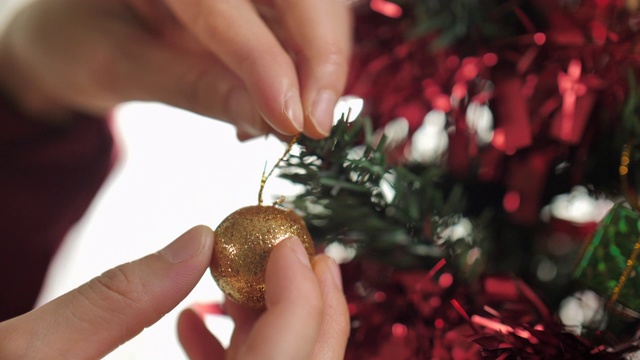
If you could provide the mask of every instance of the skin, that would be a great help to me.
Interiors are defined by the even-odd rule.
[[[55,126],[67,126],[76,111],[106,117],[116,105],[133,100],[161,102],[234,124],[241,140],[269,133],[284,137],[302,132],[313,138],[322,138],[330,132],[334,105],[346,82],[351,36],[351,14],[344,2],[336,0],[32,0],[17,12],[0,35],[0,93],[31,119]],[[22,316],[0,323],[0,358],[56,359],[101,357],[157,321],[185,298],[210,265],[213,236],[211,229],[201,226],[191,229],[164,250],[108,271],[65,295]],[[180,341],[190,358],[342,359],[348,334],[349,319],[337,265],[326,256],[317,256],[311,265],[298,260],[301,246],[294,238],[275,246],[267,267],[267,309],[259,312],[231,303],[225,304],[236,325],[230,348],[225,350],[190,309],[181,314],[178,326]]]
[[[339,268],[332,259],[324,255],[315,256],[312,265],[300,241],[294,238],[285,240],[277,245],[270,257],[266,275],[266,311],[246,308],[230,301],[225,304],[226,310],[234,319],[235,327],[229,348],[225,349],[206,329],[201,319],[192,310],[185,310],[179,318],[178,331],[180,342],[191,359],[315,359],[320,360],[343,359],[349,332],[349,317],[347,305],[343,294]]]
[[[210,264],[214,238],[212,230],[205,226],[198,226],[188,231],[162,250],[133,262],[121,265],[104,273],[76,289],[24,315],[0,323],[0,359],[90,359],[102,357],[158,320],[176,306],[192,290]],[[262,311],[246,308],[234,303],[226,303],[228,311],[237,325],[229,349],[224,349],[205,327],[201,319],[191,310],[184,310],[179,319],[178,334],[189,359],[343,359],[349,329],[349,317],[346,302],[342,292],[337,265],[328,257],[319,254],[311,265],[298,238],[284,239],[272,251],[266,269],[266,309]]]
[[[103,116],[121,102],[133,100],[162,102],[234,124],[241,140],[270,132],[287,135],[303,132],[310,137],[322,138],[330,132],[333,108],[345,85],[351,42],[351,15],[348,6],[337,0],[233,0],[206,1],[202,0],[35,0],[16,14],[0,38],[0,87],[25,112],[40,118],[63,119],[74,110]]]

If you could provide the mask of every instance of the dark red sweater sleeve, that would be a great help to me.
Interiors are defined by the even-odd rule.
[[[108,121],[83,115],[75,115],[69,125],[53,126],[28,119],[8,104],[0,100],[0,321],[19,315],[32,309],[39,293],[43,280],[51,259],[69,230],[83,215],[111,169],[114,158],[114,145]]]

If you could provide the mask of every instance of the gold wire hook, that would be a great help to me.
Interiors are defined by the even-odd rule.
[[[258,205],[262,205],[263,200],[262,198],[263,192],[266,182],[271,175],[278,166],[281,161],[289,154],[294,144],[296,143],[300,136],[300,134],[296,134],[293,138],[289,143],[289,144],[283,155],[279,158],[272,168],[269,173],[265,175],[266,169],[266,162],[265,167],[262,174],[261,182],[258,197]]]

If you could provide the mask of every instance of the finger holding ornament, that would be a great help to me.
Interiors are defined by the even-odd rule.
[[[261,356],[281,358],[284,348],[288,358],[341,358],[344,354],[348,332],[349,316],[345,299],[342,289],[340,272],[336,263],[327,256],[314,256],[314,245],[304,220],[294,212],[276,205],[262,206],[262,190],[272,172],[263,175],[258,196],[258,205],[241,208],[227,216],[215,230],[215,242],[212,255],[211,270],[213,278],[229,300],[226,304],[227,311],[234,319],[236,325],[227,356],[231,358]],[[296,136],[274,167],[288,154],[297,138]],[[257,313],[256,309],[265,309],[263,313]]]
[[[345,296],[342,287],[342,280],[340,270],[335,260],[326,255],[322,254],[316,256],[313,261],[313,268],[321,288],[323,303],[323,313],[322,322],[316,345],[315,351],[313,359],[343,359],[350,331],[350,317]]]
[[[185,309],[179,315],[177,327],[178,338],[183,349],[190,360],[221,359],[225,359],[225,350],[221,343],[207,328],[202,318],[192,309]]]
[[[264,312],[264,309],[258,309],[241,305],[227,298],[224,304],[225,313],[231,317],[234,324],[234,328],[229,347],[226,354],[229,359],[237,358],[246,343],[249,336],[252,332],[253,326]]]
[[[349,318],[346,301],[342,289],[339,269],[335,261],[325,255],[318,255],[310,262],[305,248],[297,238],[291,237],[283,240],[273,247],[266,270],[266,309],[257,309],[229,300],[224,304],[225,312],[233,318],[235,327],[229,348],[225,350],[220,343],[207,329],[201,318],[193,310],[185,310],[180,316],[178,327],[179,338],[186,352],[191,359],[225,358],[230,359],[259,357],[264,358],[293,359],[305,358],[312,359],[343,359],[349,332]]]
[[[266,287],[264,308],[256,308],[254,303],[242,304],[228,297],[224,308],[234,321],[235,327],[226,355],[228,359],[243,358],[270,358],[311,359],[317,346],[321,327],[325,321],[324,316],[323,297],[320,282],[313,270],[307,251],[300,240],[294,236],[281,240],[270,252],[265,273],[265,281]],[[344,346],[340,351],[344,351]]]
[[[168,0],[167,4],[186,28],[190,30],[206,48],[222,60],[222,62],[241,78],[257,108],[268,124],[280,133],[291,135],[301,132],[303,128],[303,114],[300,96],[299,83],[294,63],[273,32],[262,19],[252,2],[246,0],[229,2],[193,0]]]
[[[312,358],[323,317],[323,302],[320,285],[314,273],[306,251],[301,242],[295,238],[287,238],[274,248],[271,254],[266,273],[266,311],[256,322],[241,353],[241,357],[254,358],[308,359]],[[282,353],[285,348],[287,353]]]
[[[345,297],[342,290],[340,270],[334,260],[325,255],[316,255],[312,262],[313,271],[322,294],[322,316],[320,324],[320,329],[314,344],[309,344],[314,350],[312,359],[343,359],[349,332],[349,315]],[[244,347],[257,322],[264,313],[264,311],[241,305],[229,299],[225,304],[225,312],[232,317],[235,325],[230,347],[227,354],[230,358],[236,358]],[[273,276],[267,276],[267,289],[271,286],[270,280],[276,278],[282,278],[278,281],[288,282],[292,281],[288,272],[281,272]],[[297,337],[297,331],[293,328],[284,330],[284,337],[289,331],[292,337]],[[279,260],[274,257],[270,257],[267,272],[274,268],[272,263]],[[306,298],[309,294],[304,292],[297,285],[293,284],[296,291]],[[285,319],[291,316],[298,316],[293,313],[284,311],[279,314]],[[274,247],[274,251],[281,247],[282,242]],[[302,301],[302,306],[306,305],[309,301]],[[297,261],[290,258],[286,262]],[[261,337],[253,334],[252,338]],[[264,326],[265,331],[270,326]],[[305,317],[306,321],[312,321]],[[266,312],[271,311],[268,307]]]

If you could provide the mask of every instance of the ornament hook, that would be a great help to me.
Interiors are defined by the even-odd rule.
[[[272,168],[268,174],[266,174],[266,162],[265,167],[262,174],[259,192],[258,195],[258,205],[262,205],[263,199],[263,192],[266,182],[278,166],[281,161],[290,153],[293,146],[296,143],[300,136],[300,134],[296,134],[289,143],[287,148],[281,157],[277,161]],[[283,200],[275,202],[274,205],[282,202]]]

